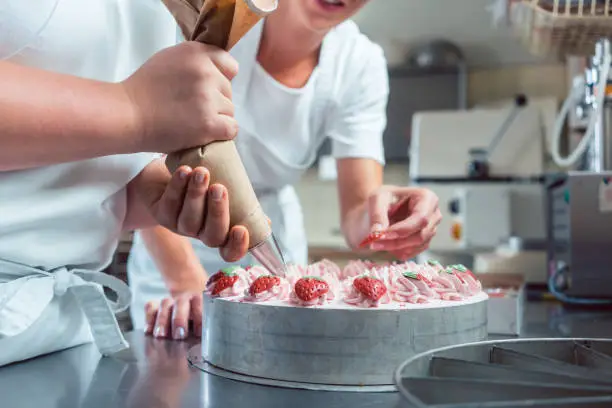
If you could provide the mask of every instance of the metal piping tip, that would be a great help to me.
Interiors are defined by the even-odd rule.
[[[274,234],[270,234],[266,239],[256,246],[250,249],[250,253],[272,274],[285,277],[287,269],[286,263],[282,252]]]

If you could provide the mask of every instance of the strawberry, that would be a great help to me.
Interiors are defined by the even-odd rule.
[[[383,238],[384,234],[382,231],[375,231],[371,233],[359,244],[359,248],[363,248],[367,247],[371,244]]]
[[[329,286],[323,279],[319,277],[305,276],[297,281],[294,288],[296,296],[303,301],[310,301],[320,297],[326,294],[329,290]]]
[[[355,279],[353,283],[354,288],[367,297],[372,300],[377,301],[384,295],[387,293],[387,289],[382,281],[378,279],[367,276],[363,276]]]
[[[207,283],[207,287],[213,284],[216,284],[212,292],[213,296],[219,295],[219,293],[228,288],[231,288],[237,282],[239,277],[235,271],[240,267],[229,267],[219,271],[210,278]]]
[[[257,278],[252,284],[249,289],[250,296],[254,296],[258,294],[269,290],[276,286],[280,285],[281,282],[279,277],[271,275],[265,275]]]

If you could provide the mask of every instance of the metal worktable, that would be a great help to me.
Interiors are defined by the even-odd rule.
[[[347,408],[400,407],[400,398],[398,393],[347,393],[304,391],[267,387],[231,381],[203,373],[188,366],[186,355],[195,342],[176,342],[155,340],[138,333],[128,333],[131,349],[111,358],[102,359],[91,344],[0,369],[0,408],[122,408],[194,408],[199,407],[248,408],[308,408],[317,407],[334,408]],[[569,311],[554,303],[537,302],[526,304],[523,337],[612,337],[612,312]]]

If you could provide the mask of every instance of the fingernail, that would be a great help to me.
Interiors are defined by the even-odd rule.
[[[398,233],[394,232],[387,232],[384,234],[384,238],[387,239],[398,239],[400,237]]]
[[[241,241],[244,237],[244,231],[241,229],[237,229],[239,230],[234,230],[232,233],[233,238],[238,241]]]
[[[205,177],[203,173],[199,172],[197,172],[195,178],[195,182],[198,184],[202,184],[204,181]]]
[[[383,228],[382,225],[377,223],[378,224],[374,224],[371,229],[372,232],[377,232],[382,231]]]
[[[222,188],[216,186],[211,189],[211,196],[213,200],[218,201],[222,200],[223,196],[223,192]]]
[[[177,340],[184,340],[186,337],[186,332],[184,328],[182,327],[180,327],[175,330],[174,337]]]
[[[377,251],[385,249],[383,244],[375,243],[374,243],[371,245],[371,249]]]
[[[154,337],[158,338],[161,337],[165,337],[165,330],[162,326],[158,326],[157,328],[156,326],[154,333]]]
[[[145,333],[148,334],[152,333],[153,329],[154,328],[150,325],[147,325],[145,328]]]
[[[185,170],[183,169],[179,171],[179,176],[181,180],[185,180],[187,178],[188,174],[189,173]]]

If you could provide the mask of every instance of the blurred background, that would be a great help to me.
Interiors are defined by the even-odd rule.
[[[564,271],[561,287],[577,296],[611,296],[612,280],[607,271],[610,228],[612,220],[605,197],[612,201],[612,192],[607,192],[608,157],[601,152],[607,149],[607,115],[593,114],[594,96],[607,46],[596,41],[610,34],[609,19],[597,20],[597,13],[610,3],[602,0],[559,1],[555,0],[478,0],[460,1],[438,0],[373,0],[354,18],[365,34],[383,47],[389,64],[390,90],[387,128],[384,137],[386,156],[385,183],[400,185],[421,185],[437,192],[444,219],[428,253],[422,258],[435,258],[444,263],[464,263],[480,274],[511,275],[520,282],[544,288],[553,273]],[[327,258],[340,264],[361,256],[349,251],[341,234],[334,159],[329,156],[329,146],[323,146],[317,161],[297,186],[303,204],[311,261]],[[110,272],[123,277],[131,237],[126,236]],[[599,120],[593,141],[583,145],[570,162],[561,159],[584,139],[591,119]],[[391,260],[385,253],[368,256],[374,261]],[[571,194],[584,200],[568,200]]]

